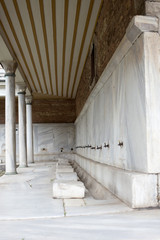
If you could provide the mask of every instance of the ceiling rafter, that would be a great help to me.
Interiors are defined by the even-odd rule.
[[[76,13],[76,17],[75,21],[74,30],[72,42],[72,46],[70,59],[69,70],[67,85],[67,87],[66,94],[68,98],[69,84],[70,84],[71,72],[73,60],[73,56],[75,47],[76,38],[77,34],[78,24],[80,12],[81,4],[81,0],[78,0],[77,4]]]
[[[25,29],[22,19],[19,8],[17,1],[18,0],[13,0],[13,2],[16,12],[21,28],[21,29],[23,33],[27,48],[32,62],[33,66],[37,79],[39,86],[41,91],[43,92],[41,84],[39,78],[36,67],[32,53],[30,45],[28,39]]]
[[[63,97],[64,82],[64,77],[65,61],[66,45],[66,38],[67,32],[68,16],[68,10],[69,0],[65,0],[64,16],[64,31],[63,35],[64,33],[63,40],[63,56],[62,71],[62,85],[61,94]]]
[[[81,58],[84,45],[84,44],[86,37],[87,32],[90,20],[93,8],[94,2],[94,0],[90,0],[89,10],[88,13],[85,25],[83,36],[80,49],[79,53],[78,60],[76,68],[75,77],[74,75],[74,80],[71,93],[71,98],[73,97],[73,93],[75,85],[76,79],[77,79],[77,75],[78,71]]]
[[[25,57],[21,46],[16,33],[12,22],[10,17],[8,11],[4,2],[4,0],[1,0],[1,4],[4,12],[6,16],[8,22],[13,35],[15,39],[17,45],[21,54],[22,58],[24,62],[28,72],[33,85],[35,90],[37,91],[37,89],[34,82],[29,68]]]
[[[41,69],[44,83],[45,87],[45,89],[48,95],[48,90],[45,77],[44,70],[42,62],[42,58],[41,56],[40,49],[37,36],[35,24],[32,11],[31,6],[30,0],[26,0],[27,7],[30,20],[33,34],[35,43],[38,56]]]
[[[53,39],[54,53],[55,69],[56,85],[56,93],[58,96],[58,81],[57,66],[57,38],[56,23],[56,14],[55,9],[56,7],[55,0],[51,0],[52,6],[52,21],[53,35]]]
[[[45,48],[47,60],[47,64],[49,76],[50,85],[51,89],[51,93],[53,94],[53,87],[51,75],[50,61],[49,58],[48,43],[47,37],[46,26],[44,12],[44,7],[43,0],[39,0],[40,9],[41,17],[42,24],[43,34],[45,44]]]
[[[97,16],[100,11],[102,0],[17,0],[0,0],[0,6],[1,20],[0,31],[7,46],[10,50],[12,57],[18,60],[22,78],[30,85],[31,91],[35,94],[40,94],[46,97],[75,98],[89,50],[89,48],[98,17]]]
[[[31,89],[30,83],[28,81],[26,76],[24,72],[21,64],[17,57],[17,56],[11,43],[11,41],[10,41],[6,31],[0,19],[0,29],[2,30],[5,37],[6,38],[9,45],[8,48],[12,50],[11,51],[13,55],[12,57],[16,60],[18,64],[18,69],[19,67],[21,72],[22,70],[22,74],[24,77],[30,91],[31,92],[32,92]]]

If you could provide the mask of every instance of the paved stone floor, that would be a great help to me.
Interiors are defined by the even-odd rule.
[[[109,193],[107,200],[95,200],[87,190],[85,199],[52,199],[52,183],[55,177],[55,162],[48,162],[44,163],[30,164],[28,168],[17,169],[19,174],[10,176],[3,175],[0,179],[0,240],[57,240],[65,240],[74,239],[89,240],[89,238],[93,240],[126,240],[135,239],[160,240],[160,209],[140,210],[132,210],[119,200]]]

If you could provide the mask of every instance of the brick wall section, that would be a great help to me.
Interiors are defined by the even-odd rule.
[[[72,123],[74,122],[76,117],[75,112],[75,102],[74,100],[54,99],[34,99],[33,102],[33,123]],[[5,122],[5,99],[0,98],[0,110],[1,108],[0,117],[0,124],[4,124]],[[16,98],[16,124],[18,121],[18,102]]]
[[[68,99],[70,100],[62,99],[34,99],[33,104],[33,123],[72,123],[74,122],[76,117],[75,110],[75,100]]]
[[[126,29],[129,23],[134,15],[143,15],[145,11],[145,0],[104,0],[102,6],[101,10],[96,27],[93,40],[95,47],[95,62],[96,76],[95,80],[97,82],[102,73],[112,56],[119,44],[125,34]],[[91,71],[91,53],[89,53],[86,62],[82,75],[78,89],[76,99],[76,115],[78,116],[91,91],[90,85]]]

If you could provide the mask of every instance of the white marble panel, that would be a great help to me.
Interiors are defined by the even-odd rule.
[[[71,152],[71,148],[74,148],[74,125],[72,124],[35,124],[33,125],[34,139],[34,153],[37,154],[49,154],[60,153],[62,147],[64,152]]]
[[[122,199],[131,203],[132,201],[132,206],[156,206],[156,190],[157,182],[156,173],[160,172],[160,117],[160,73],[159,69],[160,63],[160,37],[158,33],[154,32],[145,32],[140,35],[126,54],[116,66],[111,75],[105,69],[102,75],[104,85],[99,89],[96,85],[96,89],[87,102],[76,122],[76,145],[85,146],[84,136],[87,136],[88,144],[93,146],[102,145],[102,150],[78,149],[76,159],[83,168],[97,180]],[[104,148],[104,143],[109,144],[109,148]],[[87,116],[87,128],[84,120]],[[142,200],[139,196],[142,190]],[[119,143],[123,143],[123,146],[119,146]],[[93,161],[88,162],[89,158]],[[124,192],[128,192],[126,196]],[[135,174],[137,171],[138,175]]]
[[[159,76],[158,71],[159,55],[151,62],[152,54],[152,47],[156,46],[158,53],[159,35],[156,33],[143,33],[137,40],[123,59],[116,68],[102,89],[97,93],[85,113],[76,122],[77,133],[76,140],[77,145],[85,146],[87,138],[87,144],[94,146],[104,146],[104,143],[109,143],[109,148],[102,148],[102,150],[78,149],[77,153],[85,157],[117,167],[128,170],[143,172],[153,172],[160,171],[160,162],[159,160],[160,152],[156,150],[159,145],[159,134],[157,134],[156,129],[160,133],[159,128],[160,116],[159,112],[160,106],[156,103],[160,103],[159,98]],[[123,142],[123,147],[118,146],[119,142]],[[154,102],[150,99],[154,95]],[[149,81],[152,77],[153,81]],[[155,116],[151,116],[153,112]],[[154,167],[153,166],[153,161],[155,162]]]
[[[105,138],[104,139],[104,143],[109,144],[109,148],[103,148],[103,160],[102,162],[110,164],[112,164],[113,158],[113,132],[114,130],[112,126],[113,124],[113,112],[109,110],[112,109],[113,104],[112,89],[112,82],[110,81],[108,81],[105,85],[103,89],[104,89],[105,96],[104,105],[104,120],[105,124],[104,125],[104,130],[103,128]],[[107,95],[106,93],[107,91]]]
[[[149,172],[153,172],[157,173],[160,172],[160,37],[158,33],[145,33],[144,36],[144,41],[145,47],[144,49],[146,58],[145,59],[145,80],[146,108],[146,121],[147,129],[146,133],[147,137],[147,150],[148,170]]]

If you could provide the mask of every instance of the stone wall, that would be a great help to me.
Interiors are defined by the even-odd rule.
[[[77,153],[75,157],[76,162],[94,178],[125,202],[132,207],[153,207],[158,206],[158,194],[157,190],[158,180],[157,176],[160,172],[160,148],[159,150],[160,141],[159,137],[160,133],[159,118],[160,120],[160,98],[159,91],[160,87],[159,74],[160,54],[159,56],[160,40],[158,32],[159,26],[157,17],[137,16],[132,21],[126,31],[126,34],[115,52],[85,104],[80,114],[75,123],[76,127],[76,148]]]
[[[72,123],[74,122],[76,117],[75,112],[75,102],[74,100],[52,99],[34,99],[33,102],[33,123]],[[4,124],[5,122],[5,102],[4,98],[0,98],[0,107],[1,111],[0,116],[0,124]],[[16,98],[16,124],[18,121],[18,102]]]
[[[74,124],[70,123],[66,124],[53,124],[48,123],[50,124],[43,123],[45,124],[35,124],[33,125],[34,143],[34,159],[37,160],[53,160],[54,155],[60,154],[65,152],[66,153],[73,153],[73,151],[75,144],[75,129]]]
[[[114,53],[120,42],[125,34],[126,29],[129,23],[134,15],[140,15],[144,14],[145,10],[145,0],[104,0],[99,17],[95,30],[93,40],[95,47],[95,68],[96,74],[95,79],[95,83],[97,82],[106,66]],[[76,112],[77,116],[78,116],[83,107],[84,104],[90,93],[92,89],[90,86],[91,76],[91,50],[88,56],[86,62],[80,82],[76,98]]]

